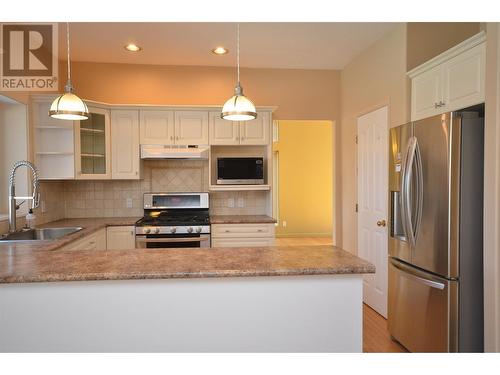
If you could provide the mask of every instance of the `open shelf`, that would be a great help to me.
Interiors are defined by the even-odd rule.
[[[70,125],[59,125],[61,126],[53,125],[43,125],[35,126],[36,129],[43,130],[48,130],[52,129],[61,130],[69,130],[73,131],[73,126],[72,124]]]
[[[37,155],[74,155],[74,153],[72,152],[67,152],[49,151],[46,152],[44,151],[40,152],[36,152]]]
[[[95,154],[87,153],[83,153],[82,152],[81,157],[98,158],[105,158],[105,155],[103,154]]]
[[[104,134],[105,132],[105,130],[99,129],[93,129],[80,127],[80,130],[83,132],[96,133],[100,133]]]
[[[265,191],[270,190],[270,185],[268,184],[263,184],[259,185],[210,185],[209,188],[210,191]]]

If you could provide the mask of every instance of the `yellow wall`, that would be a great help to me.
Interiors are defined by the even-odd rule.
[[[274,143],[274,150],[279,152],[279,167],[278,171],[279,185],[279,224],[276,232],[278,236],[332,236],[332,201],[333,197],[332,188],[332,121],[295,121],[283,120],[278,122],[279,132],[279,142]],[[287,221],[287,226],[283,227],[283,221]]]

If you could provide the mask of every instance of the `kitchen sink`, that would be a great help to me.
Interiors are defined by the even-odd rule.
[[[16,242],[37,241],[41,241],[54,240],[67,235],[80,231],[83,227],[62,227],[60,228],[39,228],[26,230],[22,230],[17,232],[7,234],[0,237],[0,242]]]

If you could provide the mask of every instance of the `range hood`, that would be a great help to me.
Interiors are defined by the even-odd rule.
[[[208,146],[186,146],[164,145],[141,145],[141,159],[208,159],[209,150]]]

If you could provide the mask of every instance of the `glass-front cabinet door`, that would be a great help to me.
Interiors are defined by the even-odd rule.
[[[109,110],[97,108],[89,108],[90,115],[88,119],[76,122],[75,133],[75,149],[76,179],[107,179],[111,178],[110,147],[110,114]]]

